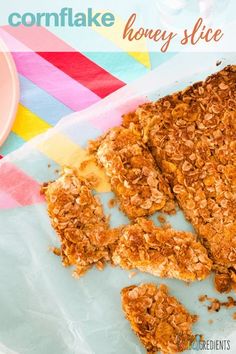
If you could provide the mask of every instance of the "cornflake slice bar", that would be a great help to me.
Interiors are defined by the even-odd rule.
[[[219,291],[229,291],[232,285],[236,288],[236,175],[236,66],[229,66],[221,71],[209,77],[204,81],[195,84],[182,91],[163,98],[153,103],[141,105],[136,112],[142,131],[144,140],[148,145],[158,165],[170,183],[180,206],[184,212],[186,217],[192,224],[208,249],[210,256],[214,262],[214,267],[218,273],[216,279],[216,286]],[[137,119],[130,115],[124,122],[131,121],[137,125]]]
[[[167,287],[164,285],[157,286],[153,284],[143,284],[137,287],[135,285],[125,288],[121,291],[122,305],[125,315],[130,324],[133,331],[137,335],[149,354],[153,354],[160,351],[163,353],[177,353],[188,349],[195,338],[192,332],[191,326],[197,321],[197,316],[189,314],[182,304],[174,297],[169,295]]]
[[[110,255],[109,244],[113,235],[109,232],[108,225],[108,220],[104,215],[102,206],[98,197],[93,195],[91,191],[91,185],[89,181],[83,178],[77,176],[76,172],[66,167],[61,177],[54,182],[50,183],[42,188],[43,193],[45,194],[48,210],[52,225],[59,237],[61,244],[61,248],[60,252],[55,250],[55,253],[61,254],[63,266],[67,266],[74,265],[76,268],[74,274],[76,276],[82,275],[92,266],[96,264],[98,268],[102,268],[104,263],[110,260]]]
[[[165,229],[160,227],[156,227],[152,221],[140,217],[135,224],[126,226],[120,229],[120,236],[116,247],[112,257],[114,264],[119,265],[125,269],[132,269],[136,268],[144,272],[147,272],[157,276],[169,278],[175,278],[187,281],[201,280],[206,278],[209,274],[211,269],[212,263],[208,257],[206,249],[198,242],[193,234],[189,232],[176,231],[172,229]]]
[[[156,210],[162,210],[171,213],[175,211],[173,196],[168,185],[163,178],[156,166],[152,156],[140,138],[140,134],[137,131],[121,127],[117,127],[111,129],[105,136],[95,143],[95,149],[94,148],[94,143],[90,143],[90,150],[96,150],[96,156],[98,161],[104,168],[106,173],[110,179],[111,187],[119,201],[121,210],[131,219],[141,216],[153,214]]]

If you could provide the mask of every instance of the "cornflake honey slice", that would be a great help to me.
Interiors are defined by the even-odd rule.
[[[43,186],[42,191],[45,195],[47,204],[48,212],[52,225],[59,237],[61,244],[61,250],[54,250],[54,252],[62,257],[62,262],[64,266],[75,266],[74,276],[78,277],[84,274],[88,269],[94,265],[101,269],[106,262],[110,260],[110,253],[109,244],[113,242],[112,238],[114,235],[109,229],[108,218],[104,216],[102,205],[98,197],[93,195],[91,190],[92,186],[92,182],[77,175],[75,171],[68,168],[65,168],[61,177],[55,181]]]
[[[175,213],[174,199],[169,187],[156,166],[153,158],[146,146],[143,143],[138,132],[134,129],[127,129],[123,127],[117,127],[111,129],[105,136],[94,142],[90,142],[90,151],[95,152],[99,164],[103,166],[107,175],[110,179],[111,187],[116,195],[120,205],[121,210],[131,219],[141,216],[150,215],[159,210],[171,213]]]
[[[189,232],[177,231],[169,228],[165,229],[160,227],[156,227],[153,222],[144,218],[140,218],[132,225],[128,225],[120,228],[120,236],[112,257],[114,264],[128,270],[136,268],[144,272],[165,278],[175,278],[187,281],[192,281],[205,279],[209,275],[212,266],[212,262],[208,257],[207,252],[203,245],[197,241],[195,235]]]
[[[197,315],[191,315],[179,301],[174,297],[169,295],[167,287],[161,284],[158,288],[155,284],[142,284],[139,286],[130,286],[121,290],[122,305],[125,315],[130,324],[133,331],[137,335],[149,354],[153,354],[159,352],[171,354],[172,353],[177,353],[189,349],[195,338],[194,334],[192,332],[192,326],[197,320]]]
[[[149,146],[157,164],[170,184],[181,208],[184,212],[186,217],[192,224],[207,248],[217,273],[215,283],[218,290],[224,292],[236,286],[236,172],[236,66],[228,66],[221,71],[209,77],[204,81],[196,83],[182,91],[163,98],[153,103],[148,103],[139,107],[136,112],[124,118],[124,124],[134,124],[141,129],[144,142]]]

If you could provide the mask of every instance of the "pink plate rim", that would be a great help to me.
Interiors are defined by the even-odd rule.
[[[15,63],[9,50],[6,45],[0,37],[0,51],[1,55],[3,55],[7,65],[9,74],[9,79],[11,80],[12,88],[12,97],[11,106],[9,110],[6,115],[7,117],[5,120],[3,128],[0,132],[0,146],[4,143],[8,136],[10,132],[15,119],[19,101],[20,90],[19,85],[19,80],[16,68]]]

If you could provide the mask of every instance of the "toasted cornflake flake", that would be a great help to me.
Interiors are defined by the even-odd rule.
[[[157,220],[158,218],[158,220],[161,224],[165,224],[166,222],[166,218],[162,215],[158,215]]]
[[[114,264],[119,265],[125,269],[132,269],[136,268],[144,272],[147,272],[160,277],[175,278],[187,281],[201,280],[206,278],[209,274],[211,269],[212,263],[208,257],[206,249],[196,239],[194,235],[188,232],[176,231],[172,229],[164,229],[160,227],[156,227],[153,222],[144,218],[138,218],[135,224],[126,226],[120,229],[120,236],[116,247],[112,257]]]
[[[118,201],[114,198],[111,198],[108,202],[109,209],[110,208],[114,208],[116,206],[117,202]]]
[[[231,284],[232,280],[229,272],[224,273],[220,273],[216,272],[214,281],[216,290],[222,293],[226,293],[230,291],[231,289]]]
[[[223,285],[220,285],[218,277],[218,289],[227,290],[236,286],[235,280],[236,258],[236,134],[236,66],[229,66],[221,71],[209,77],[203,82],[197,83],[184,90],[161,99],[154,103],[148,103],[139,107],[136,112],[144,140],[151,150],[157,164],[170,184],[181,208],[184,212],[186,217],[192,224],[207,248],[214,263],[214,267],[218,273],[228,273],[231,279],[226,285],[226,278],[222,277]],[[137,119],[133,120],[137,125]]]
[[[128,278],[129,276],[129,280],[130,279],[137,275],[137,272],[133,271],[131,273],[130,271]]]
[[[129,126],[134,126],[138,124],[139,124],[139,119],[135,112],[131,112],[131,113],[126,114],[122,116],[122,125],[127,128],[131,127]]]
[[[153,284],[143,284],[139,286],[131,286],[123,289],[121,293],[123,310],[127,319],[130,323],[132,329],[146,349],[148,353],[153,354],[160,351],[164,353],[177,353],[188,349],[195,338],[192,332],[192,326],[197,320],[197,316],[189,314],[182,304],[174,297],[169,295],[167,287],[164,285],[157,286]]]
[[[56,247],[50,247],[49,250],[53,252],[55,255],[60,256],[61,256],[61,249]]]
[[[212,304],[208,306],[208,311],[211,312],[218,312],[220,309],[221,305],[219,301],[220,300],[214,299],[215,300],[210,303]]]
[[[171,213],[175,211],[174,199],[169,187],[161,175],[155,164],[153,157],[142,141],[139,133],[134,129],[121,127],[117,127],[111,129],[105,136],[96,143],[92,143],[92,149],[95,145],[96,154],[98,161],[104,168],[106,173],[110,179],[111,187],[116,195],[122,210],[129,218],[133,219],[140,216],[150,215],[159,210]]]
[[[200,295],[199,297],[199,301],[202,302],[206,301],[207,299],[207,295]]]
[[[54,249],[54,253],[61,255],[63,265],[68,266],[72,265],[76,267],[73,276],[78,277],[82,275],[92,266],[96,264],[99,269],[103,268],[104,263],[110,260],[110,253],[109,244],[113,242],[114,234],[109,229],[108,224],[108,220],[104,215],[102,206],[98,197],[92,194],[91,189],[93,182],[77,176],[76,172],[66,167],[60,178],[53,182],[44,185],[42,188],[46,198],[48,210],[52,225],[59,237],[61,244],[61,251]]]

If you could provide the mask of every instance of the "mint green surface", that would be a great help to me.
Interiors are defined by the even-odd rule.
[[[48,251],[48,247],[57,244],[57,238],[49,223],[45,205],[37,205],[18,209],[1,212],[0,217],[1,232],[0,245],[1,256],[0,261],[1,286],[0,297],[0,330],[0,342],[15,352],[23,354],[144,354],[145,352],[123,316],[120,299],[120,291],[123,287],[142,282],[153,282],[157,284],[163,283],[168,285],[171,293],[182,301],[190,312],[199,314],[200,318],[198,323],[194,327],[194,333],[204,333],[206,339],[224,339],[235,330],[236,325],[232,318],[233,309],[227,310],[223,309],[218,313],[209,314],[206,305],[198,302],[198,296],[204,293],[225,300],[224,294],[220,296],[214,291],[211,278],[201,282],[196,282],[188,286],[181,281],[161,279],[147,274],[138,273],[134,278],[130,279],[127,272],[117,268],[108,267],[102,272],[95,269],[88,272],[83,278],[76,280],[71,275],[71,269],[63,268],[59,258]],[[180,229],[189,229],[180,215],[171,219],[172,225]],[[114,209],[115,220],[124,222],[123,218],[118,211]],[[208,319],[213,319],[213,325],[208,324]]]

